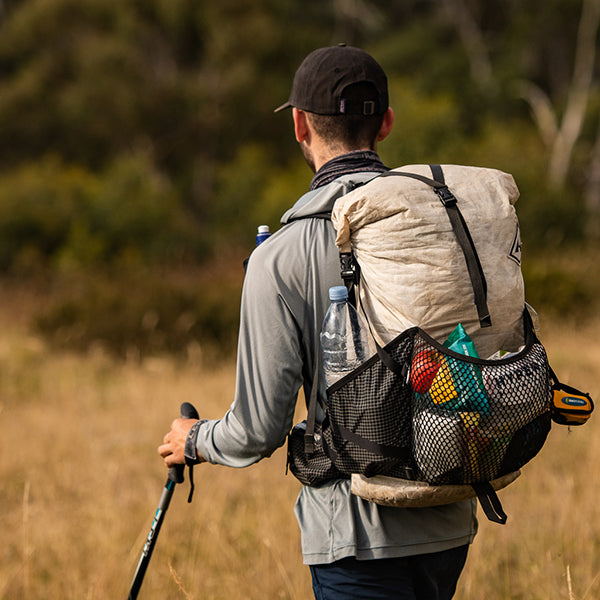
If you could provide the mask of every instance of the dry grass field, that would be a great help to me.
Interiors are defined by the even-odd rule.
[[[219,417],[228,406],[234,389],[233,364],[209,365],[197,349],[185,360],[162,359],[115,361],[99,350],[84,356],[50,351],[26,331],[27,299],[1,294],[0,299],[0,537],[0,600],[111,600],[125,598],[167,474],[155,450],[183,401],[193,402],[204,417]],[[192,504],[187,504],[188,484],[177,487],[139,597],[149,599],[306,599],[311,597],[309,570],[301,564],[298,532],[292,510],[299,485],[290,475],[284,476],[285,454],[281,449],[270,460],[240,471],[204,465],[196,469],[196,493]],[[600,414],[584,427],[571,429],[555,426],[542,453],[523,469],[523,476],[500,495],[510,520],[504,527],[482,520],[456,596],[458,600],[595,600],[600,598],[600,467],[596,460],[600,453]],[[564,380],[600,396],[600,319],[576,330],[563,323],[543,323],[543,334],[554,368]]]

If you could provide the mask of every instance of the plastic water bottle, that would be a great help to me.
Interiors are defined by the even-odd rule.
[[[336,286],[329,289],[329,298],[331,303],[324,320],[320,337],[321,343],[324,373],[327,387],[329,387],[368,359],[375,351],[375,347],[367,325],[362,317],[348,301],[348,292],[346,286]]]
[[[268,225],[261,225],[257,227],[256,245],[258,246],[270,236],[270,229]]]

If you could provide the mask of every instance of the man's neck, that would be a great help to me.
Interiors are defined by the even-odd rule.
[[[313,158],[314,160],[314,168],[316,173],[326,164],[337,159],[338,158],[350,154],[362,152],[374,152],[373,148],[344,148],[340,146],[336,147],[328,146],[323,148],[321,152],[316,152]]]
[[[372,150],[355,150],[350,152],[336,156],[323,164],[317,171],[310,185],[310,189],[315,189],[327,184],[343,175],[360,172],[384,172],[390,169],[381,162],[378,155]]]

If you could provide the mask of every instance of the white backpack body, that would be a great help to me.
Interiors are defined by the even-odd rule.
[[[342,252],[352,251],[361,269],[360,299],[379,342],[385,344],[410,327],[418,326],[441,343],[460,322],[475,344],[481,358],[487,358],[497,351],[516,351],[523,343],[522,315],[525,299],[521,263],[519,224],[514,206],[520,194],[512,176],[499,170],[467,166],[441,165],[445,182],[454,195],[472,238],[487,284],[487,302],[492,326],[481,328],[473,296],[473,288],[465,267],[465,260],[447,213],[431,187],[410,177],[378,177],[337,200],[332,213],[332,221],[337,231],[337,244]],[[408,165],[391,172],[414,173],[431,178],[431,168],[427,165]]]

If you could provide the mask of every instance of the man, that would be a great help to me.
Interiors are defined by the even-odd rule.
[[[377,143],[384,140],[392,129],[394,114],[388,103],[387,78],[378,63],[363,50],[343,45],[315,50],[305,58],[295,75],[289,101],[275,111],[291,108],[296,138],[309,166],[316,172],[309,190],[282,218],[282,227],[252,253],[248,265],[242,297],[235,398],[231,408],[221,420],[201,422],[177,418],[159,450],[167,466],[183,463],[186,436],[198,461],[244,468],[265,457],[284,444],[292,423],[298,391],[302,385],[307,398],[319,363],[319,333],[328,305],[328,288],[341,283],[335,228],[322,215],[331,211],[335,199],[387,169],[376,154]],[[301,531],[304,562],[310,566],[316,599],[405,599],[439,600],[451,598],[477,528],[474,502],[468,501],[439,507],[412,509],[383,507],[351,495],[349,479],[337,479],[320,486],[302,486],[295,510]]]

